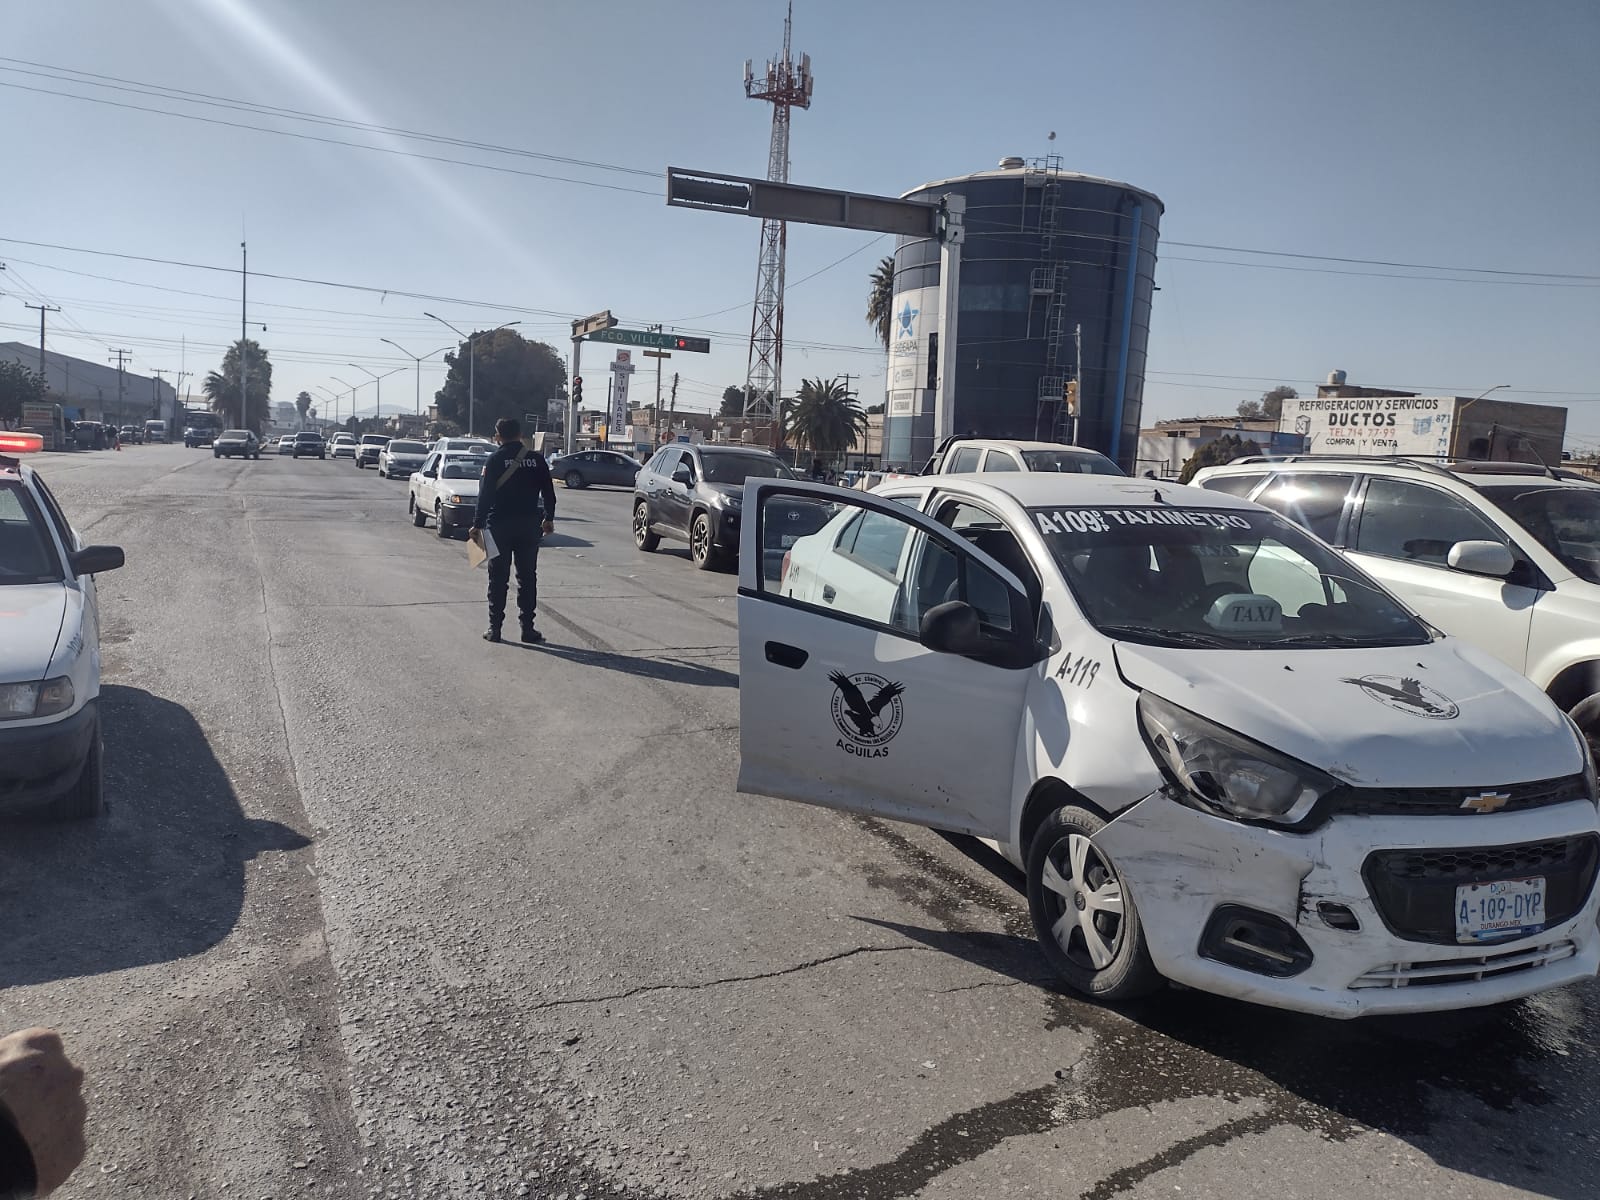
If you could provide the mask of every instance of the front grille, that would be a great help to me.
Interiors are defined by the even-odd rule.
[[[1577,914],[1589,897],[1600,861],[1600,836],[1587,834],[1560,839],[1506,846],[1375,851],[1369,855],[1361,872],[1379,914],[1393,934],[1409,940],[1456,945],[1454,909],[1457,886],[1537,875],[1546,878],[1546,927],[1558,924]]]
[[[1355,788],[1343,789],[1330,798],[1329,807],[1332,814],[1421,816],[1470,814],[1475,811],[1462,805],[1486,794],[1508,797],[1504,803],[1491,811],[1501,813],[1521,811],[1588,798],[1586,781],[1582,774],[1560,778],[1491,787],[1399,789]]]
[[[1396,989],[1406,987],[1449,985],[1470,982],[1533,970],[1576,956],[1576,943],[1566,940],[1524,950],[1414,963],[1392,963],[1367,971],[1350,984],[1351,989]]]

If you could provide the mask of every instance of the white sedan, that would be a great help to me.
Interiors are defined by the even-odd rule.
[[[415,526],[424,528],[429,518],[434,519],[439,538],[449,538],[456,531],[470,527],[475,515],[479,486],[486,456],[470,453],[447,454],[436,452],[429,455],[419,470],[410,476],[408,511]]]
[[[10,619],[0,624],[0,811],[40,809],[57,818],[91,817],[103,810],[102,740],[99,705],[101,663],[95,573],[122,567],[125,558],[120,546],[86,545],[65,518],[53,495],[36,473],[17,458],[0,456],[0,601]],[[0,434],[0,453],[7,449],[8,438]]]
[[[918,477],[867,494],[793,480],[751,479],[744,492],[739,599],[741,790],[988,838],[1026,875],[1029,911],[1046,960],[1070,987],[1097,1000],[1128,1000],[1169,981],[1255,1003],[1333,1017],[1485,1007],[1593,978],[1600,963],[1600,839],[1595,768],[1579,730],[1538,688],[1497,660],[1423,623],[1358,567],[1277,514],[1226,494],[1101,474],[1017,472]],[[804,503],[832,510],[817,532],[790,536]]]

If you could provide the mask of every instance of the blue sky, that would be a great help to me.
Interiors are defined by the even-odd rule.
[[[31,340],[23,298],[57,303],[50,348],[93,358],[129,346],[135,369],[212,369],[238,330],[237,275],[24,245],[33,242],[235,268],[244,234],[254,270],[379,290],[252,278],[250,312],[275,363],[275,397],[367,377],[342,364],[408,370],[385,381],[385,410],[415,395],[410,363],[380,337],[423,355],[455,340],[424,309],[466,328],[512,320],[564,351],[567,316],[609,307],[630,327],[656,321],[712,334],[712,355],[675,357],[683,407],[708,407],[744,374],[758,225],[748,219],[668,209],[661,198],[665,165],[763,174],[771,110],[742,96],[742,64],[777,51],[784,9],[779,0],[614,1],[601,5],[529,0],[300,0],[50,0],[9,25],[0,78],[11,170],[0,198],[0,335]],[[1600,7],[1587,0],[1349,0],[1336,4],[1041,0],[994,4],[797,0],[794,44],[814,59],[815,104],[794,119],[793,180],[883,193],[993,165],[1002,155],[1059,152],[1068,168],[1136,183],[1166,203],[1146,394],[1146,418],[1225,411],[1281,380],[1306,390],[1335,366],[1356,382],[1471,394],[1509,382],[1508,398],[1570,404],[1574,442],[1600,445]],[[862,318],[867,274],[890,242],[844,230],[791,228],[785,378],[852,373],[867,404],[881,400],[884,360]],[[632,169],[642,174],[375,135],[63,81],[57,67]],[[494,171],[119,108],[24,88],[62,92],[501,167]],[[1280,257],[1283,253],[1475,269],[1439,271]],[[423,367],[424,404],[443,368]],[[1488,271],[1588,276],[1556,280]]]

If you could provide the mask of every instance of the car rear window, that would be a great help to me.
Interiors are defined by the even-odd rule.
[[[446,464],[441,472],[442,478],[451,479],[474,479],[481,478],[482,467],[474,463],[452,462]]]
[[[423,443],[411,441],[393,441],[387,444],[391,454],[409,454],[420,455],[426,453],[426,448]]]

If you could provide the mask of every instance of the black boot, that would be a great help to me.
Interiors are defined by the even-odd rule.
[[[485,641],[493,643],[500,643],[502,639],[500,626],[496,625],[491,625],[482,636]]]
[[[524,644],[537,644],[545,641],[544,636],[535,627],[532,622],[523,622],[521,626],[520,639]]]

